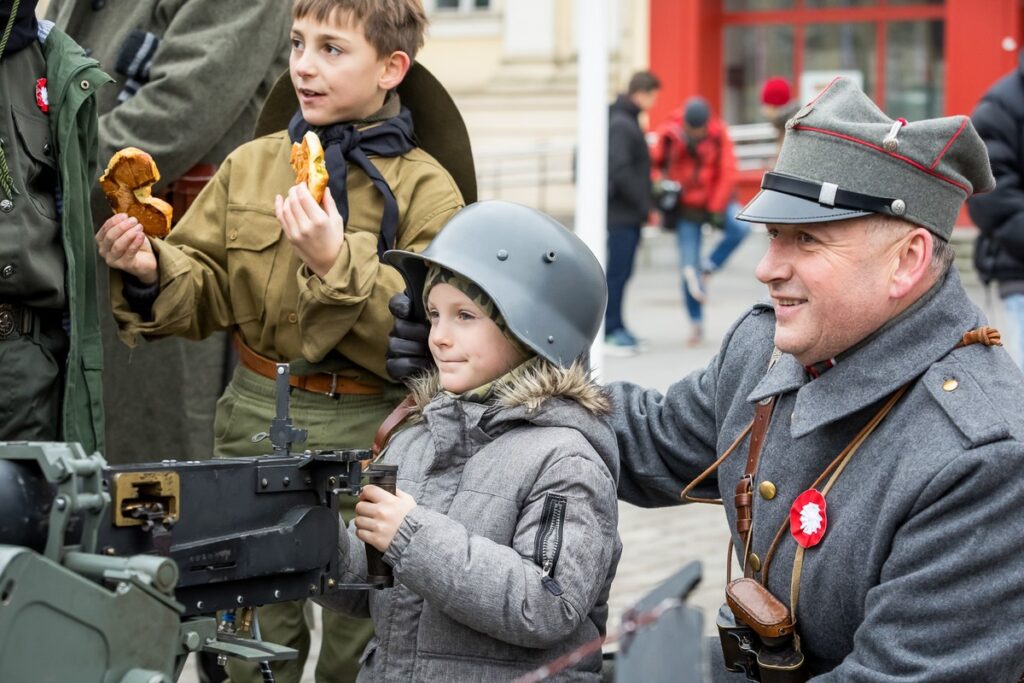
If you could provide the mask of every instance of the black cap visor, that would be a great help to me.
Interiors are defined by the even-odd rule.
[[[795,224],[840,221],[869,215],[874,212],[838,207],[833,207],[811,200],[772,190],[762,189],[743,209],[737,217],[740,220],[758,223],[772,223]]]

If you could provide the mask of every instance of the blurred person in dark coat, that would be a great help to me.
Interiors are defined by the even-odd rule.
[[[639,120],[640,115],[652,107],[656,101],[660,87],[658,78],[648,70],[633,74],[625,94],[620,94],[612,104],[609,111],[607,241],[606,275],[609,294],[609,300],[605,315],[605,342],[611,355],[631,355],[637,351],[637,338],[626,328],[622,311],[624,291],[632,272],[636,252],[641,236],[641,230],[651,209],[651,165],[649,152]]]
[[[981,280],[987,285],[995,282],[1010,324],[1009,347],[1018,364],[1024,364],[1024,178],[1024,134],[1024,52],[1022,50],[1018,67],[998,81],[985,93],[972,115],[972,120],[987,149],[996,183],[995,191],[971,198],[967,203],[968,212],[980,231],[975,244],[974,261]]]
[[[99,165],[102,169],[117,150],[132,145],[153,155],[162,177],[154,189],[174,204],[176,220],[230,151],[251,138],[261,106],[277,77],[287,69],[291,3],[278,0],[248,0],[242,3],[194,0],[51,0],[45,15],[77,41],[119,82],[99,93]],[[104,348],[104,391],[107,420],[105,458],[115,464],[174,458],[206,458],[212,453],[214,410],[233,365],[227,333],[217,333],[200,342],[172,338],[131,350],[119,341],[111,314],[105,309],[101,314]],[[96,182],[93,188],[93,221],[97,227],[112,213]],[[107,300],[107,268],[100,264],[100,301]]]

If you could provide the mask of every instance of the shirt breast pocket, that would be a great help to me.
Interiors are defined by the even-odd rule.
[[[285,260],[280,244],[282,229],[273,213],[250,207],[229,207],[226,225],[226,243],[230,299],[235,323],[240,324],[263,318],[268,304],[268,298],[272,293],[272,284],[280,275],[279,261]]]
[[[12,174],[19,175],[24,179],[27,192],[32,203],[39,214],[53,220],[57,219],[56,203],[54,199],[58,184],[58,178],[54,147],[51,141],[49,125],[47,118],[12,106],[14,124],[17,131],[17,142],[13,145],[14,153],[18,155],[10,165]]]

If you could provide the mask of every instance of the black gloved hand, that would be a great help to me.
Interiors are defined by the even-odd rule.
[[[725,224],[725,212],[709,212],[706,220],[714,229],[723,229]]]
[[[389,334],[386,355],[386,371],[391,378],[397,381],[406,381],[422,373],[432,370],[435,366],[428,345],[428,339],[430,327],[428,322],[416,319],[412,300],[405,291],[394,295],[389,302],[389,309],[394,318],[394,325]]]

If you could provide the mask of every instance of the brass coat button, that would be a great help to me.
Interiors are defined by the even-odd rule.
[[[287,318],[289,323],[293,324],[297,323],[297,314],[293,312],[288,314]]]
[[[762,481],[759,486],[759,492],[762,498],[766,500],[771,500],[776,496],[777,490],[776,486],[771,481]]]
[[[755,572],[760,571],[761,567],[761,562],[759,557],[754,553],[750,553],[748,556],[748,563],[751,569]]]
[[[944,381],[942,387],[944,391],[950,392],[955,390],[958,386],[958,381],[952,378]]]
[[[236,240],[238,236],[238,232],[235,228],[229,232],[228,236],[230,240]]]

